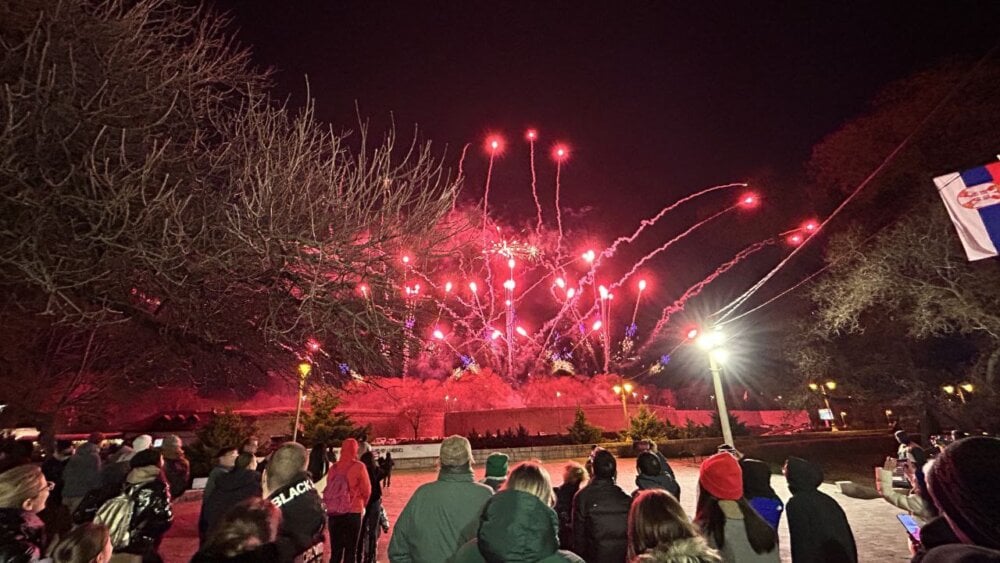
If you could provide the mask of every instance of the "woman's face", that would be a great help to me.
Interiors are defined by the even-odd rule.
[[[45,480],[44,476],[39,476],[38,488],[38,492],[35,496],[24,501],[23,506],[24,510],[31,512],[39,512],[44,509],[52,487],[52,485]]]

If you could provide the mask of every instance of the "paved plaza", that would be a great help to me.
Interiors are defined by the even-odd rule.
[[[880,499],[862,500],[845,497],[834,484],[824,484],[821,489],[837,500],[846,512],[859,547],[860,561],[901,562],[910,559],[904,530],[895,517],[899,510]],[[197,519],[200,501],[181,501],[176,505],[175,522],[164,541],[162,551],[167,563],[187,563],[197,548]],[[419,471],[400,471],[393,473],[393,485],[384,491],[384,503],[390,522],[394,522],[414,489],[420,485],[435,478],[436,471],[423,470]],[[690,516],[694,515],[697,481],[697,465],[689,462],[671,461],[682,488],[681,503]],[[623,459],[619,465],[619,482],[628,493],[634,490],[635,467],[633,459]],[[783,518],[779,529],[782,561],[790,561],[787,521]],[[562,466],[566,461],[551,461],[544,464],[557,486],[561,482]],[[786,500],[790,497],[784,478],[780,475],[774,475],[771,484],[780,497]],[[386,552],[388,536],[382,535],[379,561],[387,561]],[[475,468],[477,477],[481,477],[485,467],[480,465]]]

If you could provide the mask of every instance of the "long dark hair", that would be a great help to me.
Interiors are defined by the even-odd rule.
[[[700,538],[700,534],[693,524],[689,523],[687,515],[673,496],[664,491],[655,489],[640,492],[632,503],[628,518],[628,556],[630,561],[637,556],[655,548],[660,545],[668,545],[679,539]]]
[[[699,482],[699,491],[696,509],[695,522],[714,543],[718,548],[723,548],[725,544],[725,531],[726,517],[719,504],[719,500],[705,490]],[[735,501],[741,511],[747,537],[750,545],[754,552],[761,554],[772,551],[777,546],[777,536],[775,531],[749,504],[744,497]]]

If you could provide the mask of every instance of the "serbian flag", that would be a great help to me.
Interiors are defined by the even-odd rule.
[[[1000,248],[1000,171],[1000,161],[988,165],[970,169],[959,173],[952,173],[934,178],[935,183],[956,228],[969,260],[973,261],[997,256]]]

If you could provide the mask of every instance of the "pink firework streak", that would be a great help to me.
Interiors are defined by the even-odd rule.
[[[646,228],[654,225],[668,213],[683,204],[699,197],[718,190],[726,189],[736,187],[746,187],[747,183],[729,183],[710,187],[682,198],[670,205],[664,208],[653,217],[643,220],[633,234],[629,236],[622,236],[615,240],[612,245],[605,249],[598,258],[595,267],[597,266],[604,257],[609,257],[613,256],[619,246],[624,243],[629,244],[633,242],[644,232]]]
[[[488,206],[488,200],[492,173],[495,157],[494,153],[491,153],[489,161],[486,183],[485,183],[483,207],[483,222],[482,226],[483,248],[485,250],[487,243]]]
[[[563,236],[563,230],[561,217],[560,196],[560,186],[561,164],[561,160],[557,162],[557,166],[555,188],[555,206],[557,217],[558,234],[557,251],[561,248],[561,244]]]
[[[530,155],[531,181],[532,192],[537,212],[537,219],[536,232],[540,234],[543,223],[542,209],[537,190],[537,180],[535,164],[535,135],[533,130],[529,134]]]
[[[720,211],[695,224],[654,250],[642,258],[620,279],[609,287],[609,289],[620,287],[648,261],[674,244],[687,236],[699,228],[719,217],[740,207],[740,205],[736,204]]]
[[[471,143],[466,143],[463,148],[461,153],[460,158],[458,165],[458,175],[457,180],[461,180],[463,177],[463,166],[467,151]],[[457,203],[458,194],[457,192],[453,198],[452,206],[452,210],[454,213]]]
[[[692,286],[670,306],[664,309],[645,344],[637,352],[644,352],[654,341],[659,333],[669,321],[672,315],[684,309],[687,301],[700,294],[705,287],[720,276],[760,250],[776,243],[777,238],[772,238],[752,244],[740,251],[730,260],[722,264],[708,276]]]

